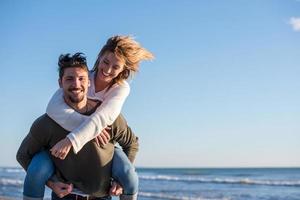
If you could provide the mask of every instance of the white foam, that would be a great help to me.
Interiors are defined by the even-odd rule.
[[[23,180],[10,179],[6,178],[1,178],[0,181],[0,185],[11,186],[19,186],[23,185]]]
[[[252,180],[248,178],[240,179],[232,179],[228,178],[224,179],[220,178],[212,178],[212,179],[197,177],[193,177],[189,176],[185,177],[172,176],[160,175],[151,176],[143,175],[138,176],[142,179],[149,180],[154,180],[177,181],[192,182],[209,183],[230,184],[240,184],[259,185],[280,186],[287,186],[300,187],[300,180]]]
[[[23,169],[19,168],[7,168],[6,167],[5,172],[12,173],[20,173],[25,172]]]
[[[178,200],[231,200],[228,198],[221,198],[217,199],[213,198],[194,197],[182,196],[177,196],[168,194],[160,193],[155,193],[143,192],[139,192],[139,196],[147,197],[151,197],[161,199]]]

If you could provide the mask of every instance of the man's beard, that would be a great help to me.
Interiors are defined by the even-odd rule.
[[[80,96],[79,98],[75,98],[71,96],[68,96],[69,100],[73,103],[79,103],[84,100],[84,95]]]
[[[70,94],[69,96],[68,94],[68,99],[73,103],[79,103],[84,100],[85,95],[78,96],[74,97]],[[83,88],[79,89],[82,90],[82,93],[85,94],[85,90]],[[70,91],[69,92],[73,93],[72,92],[72,90],[75,90],[73,88],[68,90]]]

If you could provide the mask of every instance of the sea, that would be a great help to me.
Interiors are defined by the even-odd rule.
[[[139,200],[227,200],[300,200],[300,168],[137,168],[140,183],[139,196]],[[22,190],[25,173],[23,169],[10,167],[0,167],[0,196],[12,199],[21,199],[22,195]],[[46,190],[45,199],[50,199],[50,189]]]

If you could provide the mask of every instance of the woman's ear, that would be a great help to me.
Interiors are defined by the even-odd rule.
[[[128,69],[124,69],[121,73],[121,78],[123,79],[127,79],[128,78],[130,74],[130,70]]]

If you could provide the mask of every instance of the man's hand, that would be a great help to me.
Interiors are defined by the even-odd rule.
[[[121,185],[115,181],[114,182],[113,180],[112,185],[110,189],[110,195],[117,196],[121,195],[123,193],[123,189]]]
[[[65,138],[64,139],[60,141],[56,144],[50,149],[52,155],[63,160],[64,158],[65,160],[65,158],[72,147],[72,144],[70,140],[67,137]]]
[[[60,198],[62,198],[70,193],[71,193],[72,189],[73,189],[73,185],[71,184],[66,184],[61,182],[57,182],[47,181],[47,185],[51,190],[52,188],[52,191],[56,193],[56,195]]]
[[[110,135],[111,134],[107,131],[110,131],[111,128],[109,127],[105,127],[107,128],[103,129],[101,133],[96,137],[95,136],[95,141],[99,147],[102,147],[108,143],[111,138]]]

